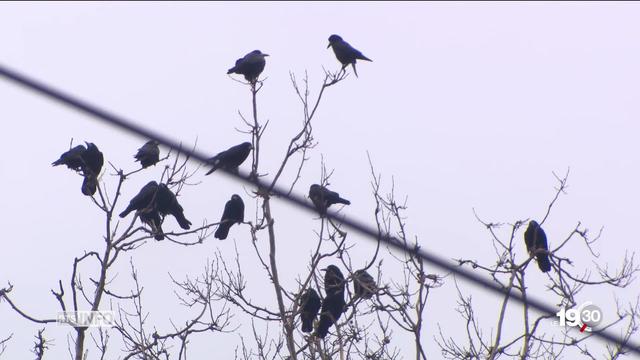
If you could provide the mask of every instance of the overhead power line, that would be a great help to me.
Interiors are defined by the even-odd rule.
[[[412,254],[444,271],[449,272],[482,288],[497,294],[507,295],[513,300],[521,304],[525,304],[550,317],[556,317],[556,308],[528,295],[526,299],[518,291],[512,291],[491,280],[459,266],[440,256],[417,247],[412,247],[387,234],[379,234],[377,229],[362,222],[342,215],[338,216],[335,211],[327,211],[326,217],[340,222],[347,227],[375,241],[379,240],[388,246],[397,250]],[[196,150],[187,150],[182,144],[154,131],[145,128],[128,119],[121,117],[78,98],[18,72],[0,64],[0,75],[35,92],[58,101],[76,110],[87,114],[101,121],[145,138],[155,140],[164,145],[207,165],[209,157]],[[274,186],[271,190],[271,194],[308,211],[316,213],[315,207],[303,197],[292,193],[278,186]],[[640,355],[640,345],[626,341],[605,331],[593,330],[592,335]],[[223,169],[219,169],[235,179],[254,186],[265,189],[270,187],[269,183],[258,178],[251,178],[243,172],[236,173]]]

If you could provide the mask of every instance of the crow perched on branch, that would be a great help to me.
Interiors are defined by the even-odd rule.
[[[342,65],[342,71],[350,64],[352,65],[356,78],[358,75],[356,69],[356,60],[358,59],[368,61],[372,62],[372,60],[363,55],[360,51],[354,48],[348,43],[339,36],[334,34],[329,37],[329,44],[326,48],[332,47],[335,54],[337,58]]]
[[[344,296],[345,284],[344,277],[338,267],[333,265],[331,265],[324,269],[325,273],[324,284],[326,295],[322,303],[319,323],[315,335],[323,339],[327,334],[330,327],[335,324],[342,314],[346,305],[345,303]]]
[[[84,164],[82,168],[82,172],[85,179],[81,188],[81,190],[84,195],[91,196],[95,194],[98,184],[98,175],[100,174],[104,161],[104,157],[95,144],[86,142],[87,146],[86,150],[82,153],[82,157]]]
[[[309,193],[309,197],[315,206],[318,211],[322,214],[326,213],[327,208],[333,204],[339,203],[347,205],[350,205],[350,201],[342,198],[340,196],[337,192],[331,191],[324,187],[317,184],[310,185]]]
[[[231,74],[234,73],[244,75],[245,80],[251,83],[255,82],[264,69],[266,64],[265,57],[270,55],[262,53],[260,50],[254,50],[243,57],[239,59],[235,62],[235,66],[229,69],[227,74]]]
[[[82,172],[84,178],[81,190],[84,195],[90,196],[96,193],[98,182],[98,175],[100,174],[104,161],[104,157],[95,144],[91,143],[85,142],[87,146],[79,145],[62,154],[59,159],[52,163],[53,166],[64,165],[73,170]]]
[[[548,254],[546,252],[548,251],[548,247],[546,235],[544,231],[536,221],[531,220],[524,234],[525,243],[528,253],[535,254],[538,266],[542,272],[548,272],[551,270],[551,266]],[[544,253],[539,251],[543,249]]]
[[[130,212],[134,210],[138,211],[139,216],[142,222],[148,224],[151,228],[156,240],[163,240],[164,238],[163,232],[161,226],[162,220],[156,204],[156,200],[158,188],[157,182],[151,181],[141,188],[138,194],[131,199],[129,204],[125,210],[118,215],[122,218],[126,217]]]
[[[313,330],[313,323],[321,307],[321,300],[317,292],[313,289],[307,289],[300,299],[300,316],[302,324],[301,328],[302,332],[308,333]]]
[[[131,211],[136,210],[141,210],[147,208],[154,208],[155,198],[158,186],[157,181],[151,181],[142,187],[138,194],[131,199],[129,204],[125,210],[119,214],[119,217],[123,218],[127,216]]]
[[[205,175],[208,175],[220,168],[232,171],[237,171],[238,167],[245,161],[253,148],[251,142],[244,142],[244,143],[237,145],[219,153],[215,156],[209,159],[209,163],[213,166]]]
[[[100,173],[104,162],[104,157],[95,144],[86,142],[87,146],[86,151],[82,152],[82,157],[84,164],[82,171],[85,176],[90,175],[97,177]]]
[[[213,236],[218,239],[223,240],[227,238],[229,230],[234,223],[242,223],[244,220],[244,209],[245,207],[243,201],[238,194],[234,194],[231,198],[226,204],[218,228]]]
[[[322,270],[325,271],[324,284],[325,291],[327,295],[344,294],[345,286],[345,282],[344,277],[342,273],[338,267],[334,265],[330,265],[325,269]]]
[[[163,219],[168,213],[175,217],[181,228],[186,230],[190,228],[191,223],[184,215],[182,206],[178,202],[176,197],[166,185],[151,181],[141,188],[138,194],[131,199],[129,204],[125,210],[118,215],[122,218],[126,217],[131,211],[135,210],[139,211],[140,220],[151,226],[157,240],[162,240],[164,237],[161,226]]]
[[[373,277],[365,270],[357,270],[353,275],[354,297],[361,297],[364,299],[370,299],[375,293],[377,289],[377,286]]]
[[[152,165],[154,165],[159,161],[159,157],[160,151],[159,152],[158,142],[154,140],[149,140],[151,141],[146,142],[143,146],[139,148],[137,152],[134,156],[135,160],[141,162],[142,168],[146,168]]]

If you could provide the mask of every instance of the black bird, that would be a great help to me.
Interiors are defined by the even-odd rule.
[[[539,252],[538,250],[548,251],[548,247],[546,235],[544,231],[536,221],[531,220],[524,234],[525,243],[529,253],[535,254],[538,266],[542,272],[548,272],[551,270],[551,266],[548,254]]]
[[[63,153],[60,158],[52,163],[52,166],[65,165],[69,168],[78,171],[82,169],[84,162],[82,158],[82,154],[86,151],[86,147],[83,145],[78,145],[73,148]]]
[[[344,294],[345,286],[345,282],[344,277],[342,273],[338,267],[334,265],[329,265],[326,269],[322,269],[325,271],[324,284],[326,294],[328,295]]]
[[[118,215],[122,218],[127,216],[130,212],[135,210],[150,209],[155,209],[155,199],[158,186],[157,182],[151,181],[141,188],[138,194],[131,199],[129,204],[125,210]]]
[[[160,151],[159,152],[158,142],[154,140],[150,140],[144,144],[141,148],[139,148],[137,152],[134,156],[135,160],[141,162],[142,168],[146,168],[152,165],[154,165],[159,161],[159,157]]]
[[[354,293],[355,297],[361,297],[365,299],[370,299],[375,293],[377,289],[377,286],[373,277],[365,270],[357,270],[353,275],[353,279]]]
[[[81,190],[84,195],[90,196],[96,193],[98,182],[98,178],[104,162],[103,154],[100,152],[95,144],[86,142],[86,147],[83,145],[79,145],[62,154],[59,159],[52,163],[53,166],[66,165],[67,167],[76,171],[81,171],[84,179]]]
[[[182,206],[178,202],[176,196],[171,192],[165,184],[158,185],[156,181],[151,181],[141,188],[138,194],[132,199],[127,207],[119,216],[122,218],[126,217],[130,212],[135,210],[139,211],[139,216],[142,221],[151,227],[157,240],[162,240],[164,237],[161,226],[163,217],[169,214],[173,215],[176,219],[181,227],[186,230],[190,228],[191,222],[186,219],[184,215]]]
[[[344,311],[345,305],[344,294],[340,292],[333,295],[327,295],[323,300],[321,309],[320,318],[315,335],[323,339],[327,334],[330,327],[337,322]]]
[[[226,204],[218,228],[213,236],[218,239],[223,240],[227,238],[229,230],[234,223],[240,223],[244,221],[244,209],[245,207],[243,201],[238,194],[234,194],[231,198]]]
[[[235,62],[235,66],[229,69],[227,73],[228,74],[234,73],[244,75],[244,77],[247,81],[252,83],[256,81],[258,77],[264,69],[266,64],[265,57],[270,55],[262,53],[260,50],[254,50],[243,57],[239,59]]]
[[[347,205],[350,205],[350,201],[342,198],[340,196],[337,192],[331,191],[324,187],[317,184],[310,185],[309,193],[309,197],[315,206],[317,210],[321,213],[325,213],[327,208],[333,204],[339,203]]]
[[[81,155],[83,162],[82,171],[84,179],[81,190],[84,195],[91,196],[95,194],[98,184],[98,175],[100,174],[104,161],[104,157],[95,144],[86,142],[87,146],[86,150]]]
[[[300,316],[302,324],[301,328],[302,332],[308,333],[313,330],[313,323],[321,307],[321,300],[317,292],[313,289],[307,289],[305,293],[301,296],[300,301]]]
[[[247,158],[253,148],[251,142],[244,142],[244,143],[237,145],[219,153],[215,156],[209,159],[209,163],[212,165],[212,169],[208,171],[205,175],[208,175],[220,168],[232,171],[237,171],[237,169]]]
[[[183,207],[179,203],[175,195],[165,184],[162,183],[158,185],[156,197],[156,202],[157,210],[164,216],[169,214],[173,215],[179,224],[181,228],[186,230],[190,229],[191,222],[185,218]]]
[[[363,55],[360,51],[354,48],[348,43],[339,36],[334,34],[329,37],[329,44],[326,48],[332,47],[335,54],[337,58],[342,65],[342,71],[350,64],[352,65],[354,72],[357,78],[356,63],[357,59],[368,61],[372,62],[372,60]]]
[[[86,142],[87,146],[86,150],[82,154],[82,159],[84,164],[82,169],[84,176],[90,175],[96,177],[100,174],[104,161],[103,154],[99,150],[95,144]]]

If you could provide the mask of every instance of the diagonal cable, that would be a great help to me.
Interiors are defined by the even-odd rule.
[[[556,317],[556,308],[529,296],[525,300],[521,293],[515,291],[511,291],[496,282],[475,273],[467,269],[457,266],[447,259],[417,247],[412,247],[387,234],[379,234],[376,229],[360,221],[349,218],[343,215],[339,216],[335,211],[327,211],[326,217],[340,222],[349,228],[373,240],[380,240],[388,246],[400,251],[412,254],[444,271],[449,272],[480,287],[485,288],[497,294],[505,294],[518,303],[527,305],[550,317]],[[92,116],[103,122],[147,139],[155,140],[164,145],[177,151],[186,156],[190,156],[203,164],[208,165],[208,157],[198,151],[185,150],[181,144],[161,134],[138,125],[131,120],[121,117],[27,76],[0,64],[0,76],[1,76],[39,94],[56,100],[76,110]],[[316,209],[301,196],[294,194],[287,194],[287,190],[275,185],[271,190],[271,194],[308,211],[316,213]],[[591,334],[599,338],[640,355],[640,345],[631,343],[607,332],[594,330]],[[270,184],[258,178],[251,178],[243,172],[236,173],[223,169],[219,169],[235,179],[262,189],[268,189]]]

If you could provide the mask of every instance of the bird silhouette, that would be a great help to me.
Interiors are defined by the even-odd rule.
[[[155,197],[157,191],[158,185],[156,181],[151,181],[144,186],[143,186],[136,196],[131,199],[128,206],[119,215],[119,217],[123,218],[127,216],[131,211],[144,209],[145,208],[151,208],[155,207],[154,202]]]
[[[83,194],[89,196],[94,195],[97,189],[98,181],[98,175],[100,174],[104,161],[104,157],[95,144],[86,142],[87,148],[82,154],[83,163],[82,170],[84,178],[83,184],[81,189]]]
[[[151,181],[143,186],[136,196],[131,199],[128,206],[118,215],[122,218],[126,217],[131,211],[138,211],[140,219],[151,227],[155,237],[158,241],[164,239],[163,231],[161,227],[164,217],[169,214],[173,215],[176,219],[181,228],[186,230],[190,228],[191,223],[184,215],[183,208],[178,202],[177,198],[165,184],[159,184],[155,181]]]
[[[342,273],[338,267],[334,265],[329,265],[326,269],[322,269],[325,271],[324,284],[326,294],[331,295],[340,294],[338,293],[344,294],[345,286],[345,282],[344,277]]]
[[[310,185],[309,193],[309,197],[317,209],[321,214],[325,213],[327,208],[332,205],[338,203],[349,205],[351,204],[350,201],[340,197],[340,196],[337,192],[331,191],[324,187],[317,184]]]
[[[84,178],[81,190],[84,195],[90,196],[95,194],[98,184],[98,178],[104,162],[104,157],[95,144],[91,143],[85,142],[87,146],[79,145],[69,150],[61,155],[60,158],[52,163],[53,166],[64,165],[73,170],[81,173]]]
[[[262,53],[260,50],[254,50],[236,61],[234,66],[227,71],[227,74],[231,74],[234,73],[244,75],[245,80],[251,83],[255,82],[264,69],[266,64],[265,57],[270,55]]]
[[[373,277],[365,270],[357,270],[353,275],[353,280],[354,294],[355,298],[360,297],[364,299],[369,299],[376,293],[377,286]]]
[[[160,151],[159,152],[158,142],[154,140],[149,140],[151,141],[146,142],[143,146],[139,148],[137,152],[134,156],[135,160],[140,162],[142,168],[146,168],[152,165],[154,165],[159,161],[159,157]]]
[[[363,60],[372,62],[372,60],[363,55],[360,51],[354,48],[348,43],[342,39],[339,35],[334,35],[329,36],[329,44],[326,48],[332,47],[336,57],[342,65],[342,71],[350,64],[351,64],[355,74],[358,78],[356,67],[356,60]]]
[[[240,223],[244,221],[244,209],[245,207],[243,202],[239,195],[233,194],[231,198],[226,204],[218,228],[213,236],[218,239],[223,240],[227,238],[229,230],[234,223]]]
[[[97,177],[100,173],[104,162],[104,156],[100,151],[95,144],[86,142],[87,148],[82,154],[83,164],[82,170],[84,175],[92,175]]]
[[[529,253],[535,254],[538,266],[541,271],[545,273],[551,271],[551,266],[548,254],[546,252],[548,249],[547,239],[544,231],[536,221],[531,220],[524,234],[525,244]],[[545,253],[537,251],[542,249]]]
[[[253,148],[251,142],[246,142],[232,147],[219,153],[207,161],[213,166],[205,175],[208,175],[220,168],[232,171],[237,171],[238,167],[245,161]]]
[[[313,289],[307,289],[300,299],[300,316],[302,325],[301,328],[302,332],[308,333],[313,330],[313,323],[321,307],[321,300],[317,292]]]

